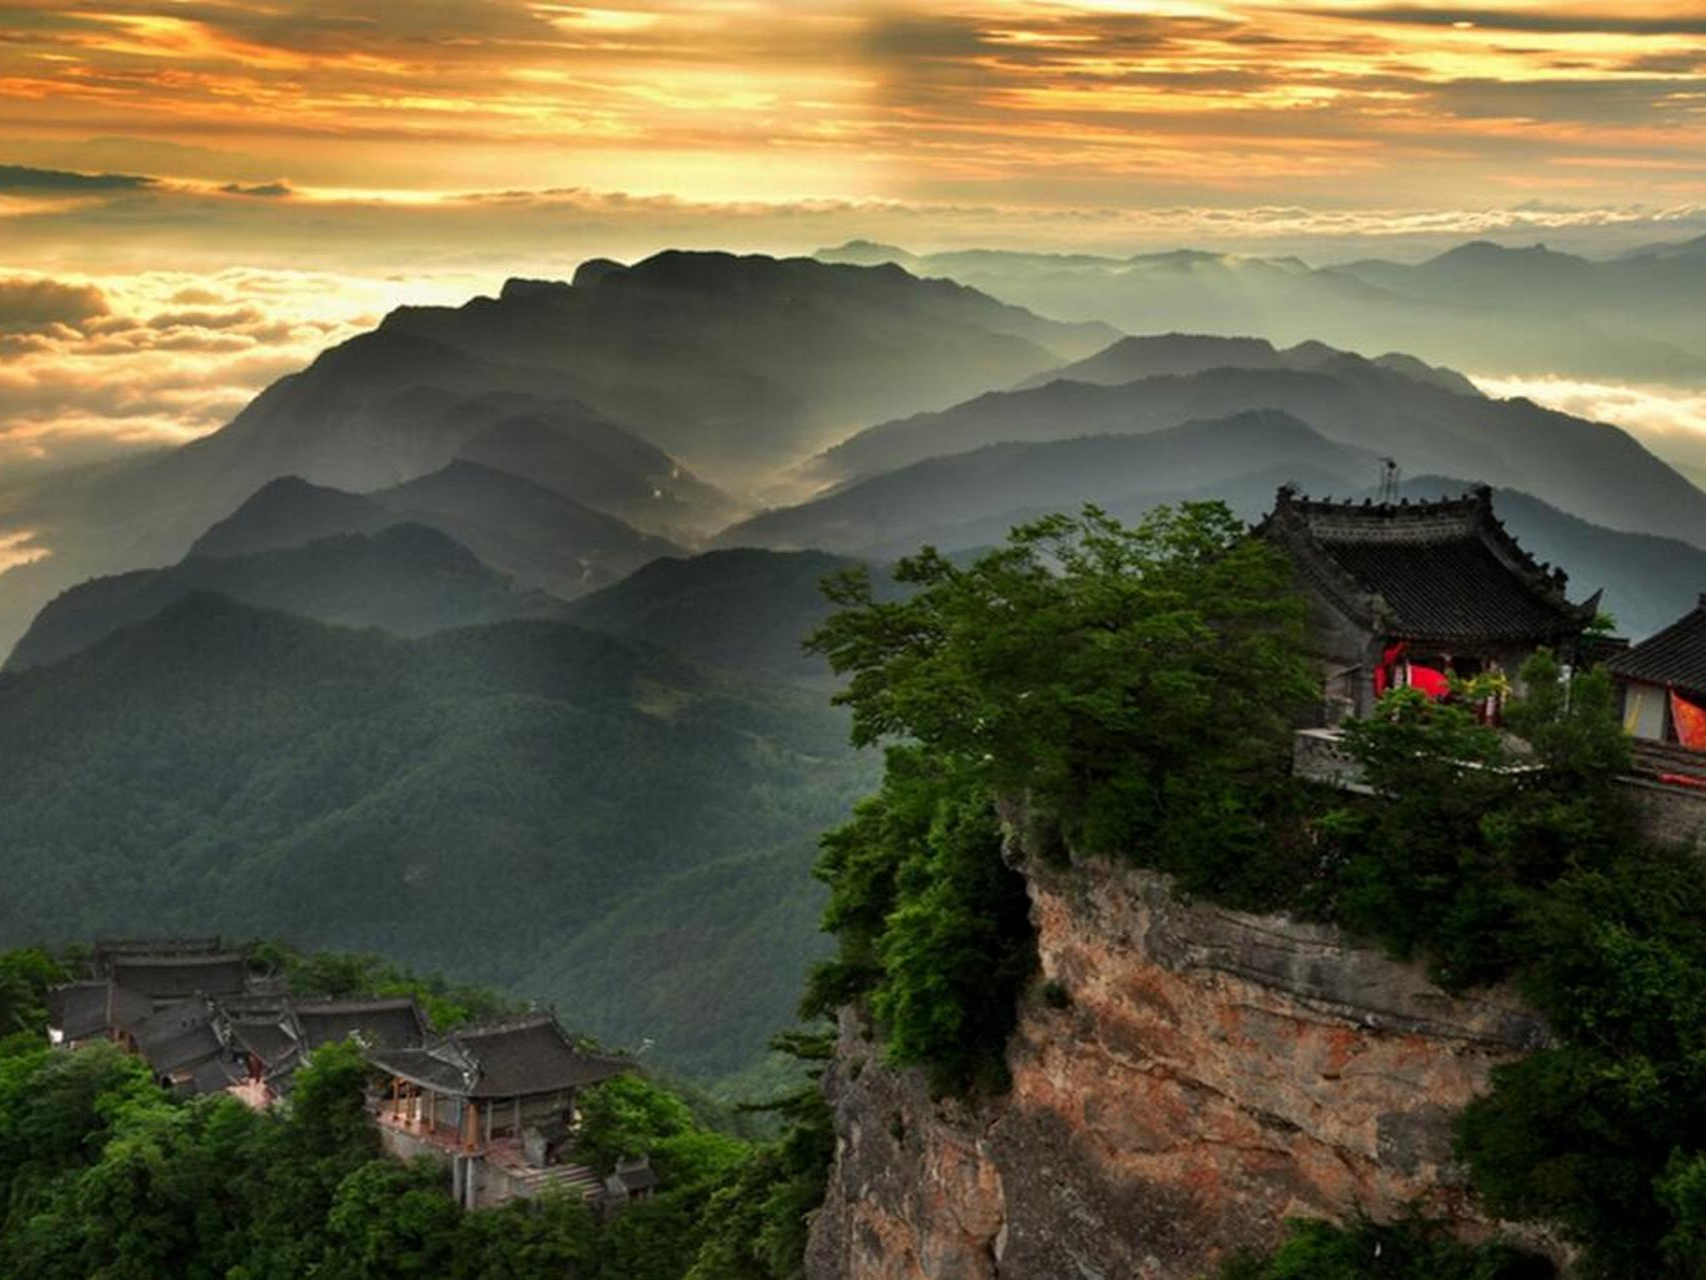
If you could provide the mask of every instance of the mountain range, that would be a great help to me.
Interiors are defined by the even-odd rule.
[[[175,562],[201,533],[270,481],[287,475],[354,492],[391,489],[463,459],[515,474],[646,532],[680,540],[710,533],[739,514],[737,500],[698,476],[704,470],[742,490],[765,483],[776,464],[797,459],[866,422],[950,403],[1093,352],[1118,336],[1107,325],[1051,322],[948,281],[919,281],[897,268],[866,270],[795,259],[668,251],[634,265],[588,264],[571,283],[510,280],[498,294],[455,307],[406,307],[270,386],[222,429],[176,449],[0,486],[0,531],[28,538],[41,557],[0,577],[0,646],[9,647],[54,594],[91,577]]]
[[[1261,477],[1254,499],[1258,511],[1274,496],[1270,473],[1345,490],[1355,486],[1354,476],[1374,476],[1378,465],[1374,455],[1333,443],[1300,419],[1278,410],[1251,410],[1219,419],[1196,421],[1144,434],[1076,436],[1059,440],[1010,440],[932,456],[840,486],[808,503],[759,515],[722,533],[726,545],[821,548],[877,556],[903,554],[927,541],[948,548],[994,543],[1023,519],[1092,502],[1110,509],[1151,505],[1165,496],[1224,491],[1248,475]]]
[[[916,255],[894,246],[858,240],[817,253],[821,261],[897,265],[926,277],[949,278],[1046,315],[1076,320],[1102,320],[1129,332],[1182,330],[1256,336],[1287,345],[1314,339],[1363,351],[1399,350],[1480,373],[1558,374],[1600,379],[1706,383],[1706,342],[1699,323],[1697,300],[1706,286],[1706,239],[1658,245],[1608,260],[1592,260],[1543,247],[1511,248],[1483,241],[1466,244],[1416,265],[1376,259],[1313,267],[1294,257],[1268,258],[1185,250],[1123,258],[978,250]]]
[[[660,1062],[712,1082],[753,1069],[769,1033],[789,1022],[800,969],[819,949],[812,845],[873,779],[878,763],[848,752],[827,669],[800,646],[830,609],[818,584],[843,568],[884,563],[929,541],[960,557],[1000,541],[1013,524],[1091,501],[1128,520],[1160,503],[1216,497],[1256,520],[1284,482],[1317,496],[1369,494],[1391,462],[1427,497],[1488,481],[1502,516],[1530,551],[1569,570],[1577,597],[1600,588],[1625,632],[1646,634],[1690,607],[1706,579],[1706,496],[1620,429],[1485,395],[1456,369],[1396,350],[1367,359],[1321,341],[1171,332],[1139,336],[1043,319],[954,282],[916,279],[899,268],[671,252],[632,266],[589,262],[570,283],[518,281],[461,307],[405,309],[266,390],[222,431],[178,450],[0,488],[0,531],[30,530],[51,555],[0,575],[0,637],[19,638],[0,680],[0,943],[146,929],[284,936],[306,945],[362,947],[553,999],[565,1016],[622,1044],[655,1041]],[[1000,261],[1046,281],[1066,265]],[[1319,283],[1356,292],[1386,287],[1348,275]]]
[[[668,878],[688,872],[711,884],[718,863],[750,885],[746,859],[762,855],[809,917],[816,905],[807,874],[816,832],[836,821],[870,778],[870,763],[849,756],[843,716],[818,697],[711,673],[659,650],[554,621],[515,621],[410,640],[317,622],[197,593],[57,664],[0,677],[0,881],[0,938],[60,940],[140,932],[286,937],[311,945],[378,949],[418,965],[495,983],[518,984],[583,933]],[[626,950],[621,972],[559,965],[551,983],[528,987],[595,1033],[624,1029],[595,1017],[662,971],[692,963],[714,987],[697,1006],[646,1028],[665,1056],[710,1076],[746,1065],[762,1045],[719,1032],[722,1011],[754,1000],[744,961],[716,935],[739,936],[751,921],[738,913],[658,938],[647,955]],[[816,932],[802,924],[757,958],[787,973]],[[774,997],[757,1012],[771,1027],[788,1022],[791,1002]]]
[[[405,521],[370,533],[332,534],[299,546],[230,557],[189,556],[174,566],[91,580],[57,597],[37,617],[8,658],[7,669],[18,670],[55,663],[99,643],[114,632],[149,620],[175,601],[210,592],[251,604],[342,625],[380,627],[399,635],[416,636],[460,626],[525,617],[564,617],[566,604],[542,592],[522,592],[459,543],[435,529]]]
[[[1165,372],[1114,385],[1077,380],[1070,365],[1045,385],[984,394],[945,411],[910,416],[865,429],[819,455],[803,472],[828,484],[842,484],[943,455],[1004,442],[1062,440],[1093,434],[1130,434],[1166,429],[1188,421],[1226,418],[1253,410],[1282,410],[1333,442],[1394,459],[1410,473],[1447,472],[1524,490],[1587,519],[1617,529],[1706,541],[1706,494],[1619,429],[1539,407],[1526,399],[1498,400],[1453,389],[1437,369],[1418,373],[1345,353],[1323,358],[1308,368],[1228,365],[1203,369],[1201,351],[1188,352],[1187,372]],[[1154,344],[1171,350],[1177,340],[1164,336]]]

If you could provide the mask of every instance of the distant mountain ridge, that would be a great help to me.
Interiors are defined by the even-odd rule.
[[[429,523],[463,543],[487,563],[525,584],[568,598],[617,580],[657,556],[679,553],[680,547],[664,539],[644,534],[616,518],[593,509],[519,475],[460,459],[435,472],[367,496],[400,518]]]
[[[1356,473],[1375,475],[1377,464],[1373,454],[1331,442],[1298,418],[1280,411],[1251,410],[1218,419],[1195,421],[1149,433],[1085,435],[1056,440],[1009,440],[927,458],[847,484],[807,504],[756,516],[719,536],[724,546],[818,547],[865,554],[901,554],[926,541],[954,547],[1002,539],[1011,513],[1078,509],[1087,501],[1110,507],[1134,495],[1212,490],[1248,474],[1282,467],[1314,478],[1326,476],[1349,488]],[[1066,382],[1025,396],[1085,385]]]
[[[828,485],[842,484],[937,456],[1005,442],[1058,440],[1107,433],[1138,434],[1251,411],[1277,410],[1290,414],[1335,443],[1394,459],[1411,474],[1445,471],[1524,490],[1599,525],[1706,543],[1706,495],[1621,430],[1541,408],[1531,402],[1470,396],[1356,356],[1342,354],[1310,369],[1225,367],[1183,375],[1161,375],[1112,386],[1060,380],[1022,390],[987,393],[944,412],[912,416],[871,427],[823,453],[806,471]]]
[[[1117,257],[973,250],[920,255],[862,240],[817,252],[824,261],[895,262],[920,275],[952,279],[1049,316],[1106,321],[1130,332],[1173,330],[1253,334],[1285,346],[1312,339],[1361,351],[1397,350],[1480,374],[1570,375],[1612,381],[1664,381],[1706,386],[1706,341],[1699,324],[1697,300],[1706,286],[1706,238],[1595,261],[1538,247],[1510,248],[1484,241],[1463,245],[1417,265],[1377,260],[1311,266],[1293,257],[1269,258],[1188,250]]]
[[[518,580],[525,587],[544,589],[567,598],[613,581],[659,555],[679,554],[680,548],[667,540],[643,534],[620,521],[512,473],[460,460],[426,476],[369,494],[352,494],[289,476],[267,483],[191,543],[190,557],[228,556],[297,547],[328,534],[370,532],[404,520],[427,525],[462,543],[493,568]]]
[[[406,637],[457,627],[527,617],[563,617],[566,605],[543,592],[522,592],[442,531],[413,523],[393,523],[375,532],[334,533],[291,547],[236,556],[190,556],[173,567],[93,579],[64,593],[42,610],[6,661],[6,669],[17,670],[59,662],[123,628],[145,622],[175,602],[202,593],[218,593],[244,603],[342,625],[375,626]]]
[[[1093,356],[1021,381],[1015,391],[1045,385],[1054,381],[1071,381],[1115,386],[1155,376],[1189,376],[1219,368],[1317,370],[1332,372],[1334,368],[1352,368],[1364,358],[1312,340],[1281,350],[1265,339],[1177,333],[1125,337]],[[1454,370],[1429,365],[1403,353],[1385,353],[1367,362],[1405,377],[1461,395],[1479,397],[1483,394],[1470,380]]]
[[[461,307],[400,307],[373,330],[322,353],[308,368],[275,381],[220,431],[159,455],[0,487],[0,529],[28,531],[51,554],[0,576],[0,647],[9,646],[39,608],[62,590],[91,577],[174,562],[203,531],[269,481],[288,474],[355,493],[391,488],[463,459],[513,473],[651,533],[682,540],[708,534],[740,514],[736,501],[695,473],[709,467],[742,483],[823,446],[858,425],[921,408],[938,407],[1090,353],[1118,336],[1104,324],[1048,321],[949,281],[920,281],[895,268],[860,269],[797,259],[670,251],[624,268],[610,263],[573,284],[517,281]]]
[[[475,299],[459,308],[401,308],[385,318],[380,330],[443,345],[474,359],[540,369],[563,369],[578,397],[694,466],[772,466],[780,456],[807,452],[827,434],[881,415],[885,403],[951,403],[965,394],[1090,353],[1118,335],[1102,324],[1051,322],[950,281],[918,279],[895,267],[850,268],[801,259],[665,251],[627,268],[609,263],[573,283],[510,281],[497,299]]]

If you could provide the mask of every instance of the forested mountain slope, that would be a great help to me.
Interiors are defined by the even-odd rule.
[[[863,787],[844,747],[845,721],[816,698],[718,676],[654,649],[553,622],[510,622],[411,641],[316,623],[199,594],[55,666],[0,677],[0,929],[0,946],[37,939],[176,932],[290,937],[301,944],[377,950],[465,978],[508,985],[670,876],[781,846],[805,851]],[[711,969],[751,920],[737,912],[661,938],[615,971],[556,968],[545,994],[565,1009],[609,1010],[620,1001],[602,982],[637,991],[690,956]],[[661,1059],[690,1038],[700,1067],[733,1070],[761,1050],[733,1029],[789,1023],[793,994],[778,990],[756,1011],[739,972],[723,986],[742,1012],[724,1019],[714,990],[672,1024],[664,1013],[644,1028]],[[797,933],[755,939],[764,963],[791,970],[809,939]]]
[[[828,576],[857,562],[820,551],[781,552],[745,547],[711,552],[684,559],[669,557],[654,560],[622,581],[574,601],[567,610],[570,620],[591,628],[655,644],[701,662],[759,678],[818,681],[828,674],[824,663],[802,651],[803,641],[832,610],[820,586]]]
[[[5,664],[14,670],[56,662],[95,644],[118,629],[146,621],[176,600],[201,592],[216,592],[249,604],[338,624],[379,627],[400,635],[421,635],[448,628],[528,617],[563,617],[565,602],[540,591],[521,591],[443,532],[418,524],[397,523],[372,534],[350,533],[320,538],[302,546],[235,557],[191,556],[172,567],[91,580],[60,595],[40,613]]]

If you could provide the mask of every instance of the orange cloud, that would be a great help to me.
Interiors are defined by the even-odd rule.
[[[174,146],[236,148],[302,187],[449,190],[474,186],[586,185],[726,201],[744,192],[766,198],[999,198],[1029,202],[1152,202],[1204,190],[1340,202],[1432,194],[1461,202],[1493,180],[1544,186],[1552,155],[1582,143],[1677,165],[1703,162],[1701,21],[1657,0],[1595,0],[1594,4],[1499,0],[1455,7],[1342,0],[1303,7],[1274,0],[824,0],[734,4],[718,0],[601,0],[597,3],[453,0],[426,6],[359,0],[331,7],[308,0],[112,0],[84,9],[71,0],[31,0],[0,13],[0,157],[8,137],[63,146],[112,131]],[[1103,168],[1064,175],[1059,157],[1091,151]],[[1635,168],[1596,188],[1605,199],[1643,180]],[[1229,136],[1238,140],[1212,175],[1213,155]],[[1421,144],[1439,163],[1410,168]],[[1362,163],[1339,168],[1351,140]]]

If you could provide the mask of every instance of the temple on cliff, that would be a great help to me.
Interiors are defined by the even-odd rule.
[[[1499,672],[1514,686],[1522,664],[1540,647],[1550,648],[1565,664],[1573,661],[1598,608],[1599,593],[1579,603],[1568,599],[1564,572],[1537,562],[1521,548],[1494,513],[1491,490],[1481,485],[1463,497],[1430,502],[1312,502],[1288,486],[1279,489],[1273,512],[1258,526],[1259,533],[1288,554],[1306,600],[1311,650],[1319,665],[1322,687],[1319,727],[1330,728],[1350,718],[1367,716],[1383,692],[1408,685],[1436,697],[1448,696],[1452,679]]]

